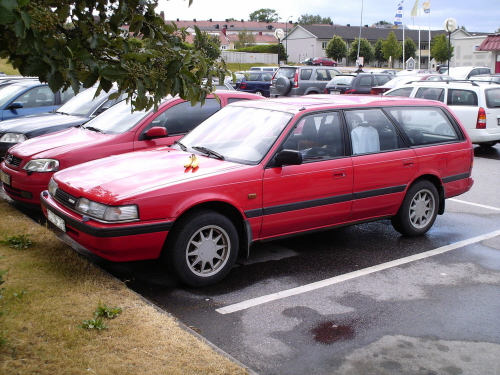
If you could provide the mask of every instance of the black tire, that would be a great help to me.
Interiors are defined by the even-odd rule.
[[[288,77],[278,77],[275,83],[275,88],[277,93],[284,96],[288,94],[291,88],[291,83]]]
[[[167,239],[166,246],[163,253],[163,258],[171,270],[186,284],[193,287],[201,287],[215,284],[224,278],[232,268],[237,257],[238,249],[238,234],[234,224],[225,216],[212,210],[194,211],[179,219]]]
[[[255,94],[260,96],[264,96],[263,92],[259,90],[258,89],[255,93]]]
[[[429,181],[423,180],[416,183],[409,188],[401,206],[397,214],[391,220],[394,229],[405,236],[413,237],[425,234],[432,226],[437,216],[439,203],[439,196],[436,187]]]

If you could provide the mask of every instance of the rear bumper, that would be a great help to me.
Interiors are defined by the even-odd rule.
[[[500,141],[500,125],[498,128],[488,129],[490,128],[484,129],[472,129],[466,128],[467,133],[468,133],[472,143],[476,144],[484,142]]]
[[[84,221],[82,216],[66,208],[53,199],[47,192],[43,192],[40,197],[43,213],[48,217],[48,210],[64,221],[66,234],[76,242],[101,257],[109,260],[118,262],[151,259],[159,258],[169,231],[173,225],[173,221],[166,221],[122,223],[103,223],[92,220]]]

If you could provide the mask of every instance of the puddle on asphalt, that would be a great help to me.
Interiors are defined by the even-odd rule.
[[[343,340],[349,340],[355,337],[355,332],[353,327],[349,325],[343,325],[337,324],[332,321],[327,321],[319,324],[311,330],[315,341],[326,345],[330,345],[338,341]]]

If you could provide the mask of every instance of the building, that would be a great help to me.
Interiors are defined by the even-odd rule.
[[[500,73],[500,34],[477,33],[472,33],[459,29],[451,34],[451,43],[454,48],[454,55],[450,60],[450,67],[469,66],[486,66],[491,68],[493,72]]]

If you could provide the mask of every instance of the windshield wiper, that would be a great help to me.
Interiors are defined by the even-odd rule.
[[[174,141],[174,144],[180,145],[179,146],[183,151],[187,151],[187,147],[179,141],[177,140],[178,141]]]
[[[69,116],[71,115],[68,113],[63,112],[59,111],[55,111],[55,113],[56,113]]]
[[[100,133],[105,133],[102,130],[91,126],[82,126],[83,128],[88,130],[93,131]]]
[[[211,155],[220,160],[225,160],[224,156],[214,151],[204,147],[200,146],[195,146],[191,148],[198,151],[210,156]]]

